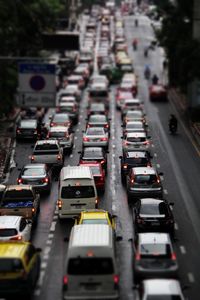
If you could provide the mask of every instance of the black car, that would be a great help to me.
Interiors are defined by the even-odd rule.
[[[79,163],[84,164],[82,163],[95,162],[100,162],[102,166],[106,173],[107,173],[107,155],[108,151],[106,151],[101,147],[84,147],[82,151],[83,152],[78,152],[82,155],[80,155],[80,159]]]
[[[174,203],[169,203],[165,200],[156,199],[152,198],[141,198],[143,199],[139,199],[135,205],[134,209],[135,217],[135,227],[137,232],[165,232],[169,233],[173,235],[174,231],[174,218],[171,207]]]
[[[34,140],[34,141],[38,139],[40,137],[41,131],[41,127],[37,119],[21,119],[18,123],[16,129],[16,139],[19,140],[30,140],[30,141]]]
[[[151,162],[150,157],[147,151],[139,151],[131,150],[129,151],[123,151],[123,155],[118,157],[121,159],[121,176],[122,182],[125,182],[126,176],[127,174],[128,176],[129,170],[133,167],[144,167],[151,166]]]

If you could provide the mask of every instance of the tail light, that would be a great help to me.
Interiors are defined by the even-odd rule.
[[[99,163],[104,164],[105,162],[105,160],[101,160],[101,162]]]
[[[159,177],[158,179],[157,177],[157,183],[160,183],[161,182]]]
[[[34,132],[34,134],[38,134],[37,128]]]
[[[85,142],[89,141],[89,138],[85,137],[83,139],[84,143]]]
[[[117,288],[118,288],[119,280],[119,276],[117,275],[113,275],[114,287]]]
[[[45,183],[48,183],[49,182],[49,178],[47,177],[46,177],[42,180],[44,184]]]
[[[52,122],[50,123],[50,127],[52,127],[56,125],[54,124],[56,123]]]
[[[34,155],[31,156],[31,161],[34,161],[35,159]]]
[[[22,178],[18,178],[17,182],[18,184],[22,184],[23,182]]]
[[[91,125],[89,124],[87,124],[87,128],[91,127]]]
[[[107,141],[109,139],[105,137],[104,137],[99,140],[101,141]]]
[[[145,141],[144,144],[147,145],[151,143],[149,141]]]
[[[20,133],[21,131],[18,127],[16,131],[18,133]]]
[[[22,236],[21,235],[17,235],[17,236],[10,238],[10,240],[21,241],[22,240]]]
[[[32,208],[31,212],[32,210],[33,214],[35,212],[35,208]]]
[[[141,218],[137,218],[137,223],[140,224],[144,224],[145,223],[143,219]]]
[[[128,167],[127,163],[126,165],[125,163],[123,166],[123,169],[127,169]]]
[[[57,203],[59,209],[63,208],[62,207],[62,201],[60,200],[58,200]]]
[[[65,134],[65,138],[69,139],[67,138],[69,138],[69,134],[66,132]]]
[[[99,199],[97,197],[95,200],[95,204],[97,205],[99,201]]]
[[[136,255],[135,260],[139,261],[141,257],[139,252],[137,252]]]
[[[172,251],[171,258],[172,260],[176,260],[176,254],[173,252]]]
[[[100,179],[100,181],[104,181],[104,177],[102,176],[98,179]]]
[[[57,160],[61,160],[61,155],[57,155]]]
[[[109,126],[110,125],[106,124],[105,123],[104,128],[109,128]]]
[[[63,290],[67,290],[68,286],[68,277],[69,276],[65,275],[63,277]]]
[[[128,142],[126,141],[125,140],[124,145],[128,145]]]
[[[135,183],[134,182],[134,179],[133,178],[130,180],[131,184]]]

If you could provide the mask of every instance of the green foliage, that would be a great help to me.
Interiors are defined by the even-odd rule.
[[[176,6],[172,6],[168,0],[168,4],[164,1],[159,5],[159,9],[164,9],[163,19],[163,23],[162,30],[157,35],[161,45],[165,48],[169,62],[169,74],[170,84],[178,86],[182,88],[182,90],[186,90],[187,84],[195,78],[200,78],[200,73],[199,69],[200,63],[200,43],[192,38],[192,11],[193,5],[191,0],[178,0]],[[163,3],[165,4],[163,7]]]

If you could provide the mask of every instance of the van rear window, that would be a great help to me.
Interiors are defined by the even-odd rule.
[[[61,196],[61,198],[67,199],[70,198],[88,198],[95,197],[95,193],[94,188],[93,186],[65,186],[67,187],[62,187]]]
[[[9,258],[5,259],[4,258],[0,259],[0,272],[16,272],[20,270],[23,270],[23,266],[21,260],[17,259],[13,259]]]
[[[108,97],[108,92],[106,91],[100,91],[96,90],[98,91],[90,91],[89,95],[91,96],[89,97]]]
[[[91,257],[93,258],[74,258],[69,260],[68,267],[68,271],[67,269],[68,274],[73,275],[98,275],[113,274],[114,272],[113,262],[111,258],[101,257],[103,258],[95,258]]]

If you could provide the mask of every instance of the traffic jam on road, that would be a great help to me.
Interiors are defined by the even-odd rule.
[[[148,27],[148,34],[155,38],[149,19],[142,11],[136,10],[134,15],[130,15],[128,6],[115,7],[114,1],[109,1],[105,6],[93,5],[90,12],[86,10],[82,13],[80,50],[76,56],[76,61],[71,71],[58,69],[63,75],[58,80],[56,107],[51,109],[39,108],[22,109],[16,128],[15,168],[11,172],[8,182],[0,186],[1,199],[0,206],[0,297],[6,298],[19,296],[25,299],[115,299],[168,300],[198,299],[195,288],[190,299],[190,288],[195,282],[191,267],[187,261],[186,251],[177,238],[177,215],[173,214],[176,206],[165,185],[170,180],[170,173],[165,174],[170,155],[162,144],[155,124],[157,111],[166,109],[169,105],[166,89],[159,81],[153,82],[144,78],[143,70],[148,58],[139,55],[142,29]],[[132,48],[132,40],[138,38],[138,44]],[[157,149],[161,149],[161,162],[157,156]]]

